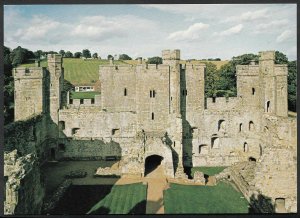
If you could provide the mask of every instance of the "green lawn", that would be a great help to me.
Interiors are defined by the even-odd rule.
[[[219,173],[223,171],[226,167],[193,167],[191,170],[191,175],[194,176],[194,174],[196,171],[200,171],[207,175],[212,176]]]
[[[169,189],[164,191],[164,201],[165,213],[169,214],[192,213],[206,214],[211,213],[248,213],[248,203],[246,199],[240,197],[244,196],[235,190],[231,185],[223,182],[219,182],[217,186],[195,186],[187,185],[171,184]]]
[[[95,97],[95,95],[99,95],[101,93],[99,92],[71,92],[70,94],[70,98],[73,99],[91,99]]]
[[[147,191],[146,186],[141,183],[135,183],[137,184],[121,185],[113,186],[110,193],[92,207],[87,213],[88,214],[141,214],[145,214],[146,206],[146,201]]]
[[[64,76],[66,80],[67,80],[73,84],[80,84],[93,83],[98,80],[99,80],[99,65],[105,65],[109,64],[109,60],[97,60],[99,59],[91,60],[85,60],[77,58],[63,58]],[[19,67],[31,67],[35,65],[34,63],[31,63],[27,64],[23,64]],[[48,61],[44,60],[40,62],[42,67],[47,67],[47,62]],[[120,64],[118,65],[126,64],[128,64],[122,61],[114,61],[115,64]]]

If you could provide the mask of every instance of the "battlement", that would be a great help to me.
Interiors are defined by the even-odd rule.
[[[211,110],[220,110],[218,111],[230,110],[234,108],[238,105],[238,98],[236,97],[227,97],[229,98],[223,97],[216,97],[214,98],[207,98],[206,101],[206,109]]]
[[[182,69],[184,69],[188,71],[192,71],[201,69],[205,69],[206,67],[207,66],[203,63],[198,63],[200,64],[184,64],[182,65]]]
[[[176,49],[172,51],[170,50],[163,50],[162,53],[162,59],[165,60],[180,60],[180,50],[178,49]]]
[[[14,68],[13,71],[13,77],[16,79],[22,79],[43,78],[46,74],[46,69],[41,67],[37,67],[23,68],[19,67],[21,68]]]
[[[259,52],[259,61],[274,60],[275,60],[275,51],[263,51]]]
[[[62,56],[59,54],[48,54],[47,56],[48,64],[50,62],[51,63],[55,62],[56,63],[62,63]]]
[[[259,74],[259,65],[237,65],[236,68],[236,75],[239,76],[258,76]]]

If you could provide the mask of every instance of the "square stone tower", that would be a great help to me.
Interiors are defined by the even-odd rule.
[[[40,114],[47,111],[47,86],[48,76],[46,68],[38,67],[31,67],[30,69],[26,68],[17,68],[13,69],[14,84],[15,90],[14,94],[15,108],[15,121],[25,120],[32,116]]]

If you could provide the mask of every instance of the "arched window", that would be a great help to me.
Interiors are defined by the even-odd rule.
[[[150,98],[152,98],[152,90],[150,90]]]
[[[244,145],[244,152],[248,152],[249,150],[249,148],[247,142],[245,142]]]
[[[174,140],[173,145],[175,148],[175,142]]]
[[[219,120],[218,123],[218,131],[225,131],[225,127],[226,123],[225,120]]]
[[[65,121],[59,121],[58,126],[59,126],[59,130],[64,130],[65,128]]]
[[[252,88],[252,95],[255,95],[255,88]]]
[[[124,88],[124,96],[127,96],[127,90],[128,89]]]
[[[152,111],[152,117],[151,115],[153,121],[154,119],[154,113]]]
[[[267,101],[266,104],[266,111],[267,113],[270,112],[270,101]]]
[[[208,146],[205,144],[201,144],[200,146],[199,144],[198,150],[199,154],[208,154]]]
[[[153,90],[153,98],[155,98],[155,94],[156,94],[155,90]]]
[[[254,125],[253,121],[250,121],[249,124],[249,131],[253,131],[254,129]]]
[[[242,132],[242,123],[240,123],[239,126],[239,132]]]
[[[211,140],[211,148],[219,148],[219,143],[220,145],[219,138],[217,137],[212,137]]]

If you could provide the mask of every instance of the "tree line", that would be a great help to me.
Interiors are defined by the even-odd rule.
[[[85,49],[81,52],[77,52],[73,55],[71,52],[62,50],[58,52],[52,51],[46,51],[38,50],[34,52],[19,46],[12,50],[4,46],[4,114],[5,124],[12,122],[14,118],[14,83],[12,75],[12,69],[18,65],[30,62],[35,59],[38,59],[49,54],[56,54],[60,53],[64,57],[71,57],[76,58],[85,57],[90,58],[91,54],[89,50]],[[227,63],[223,65],[218,70],[216,65],[211,62],[205,62],[206,66],[205,87],[205,97],[233,97],[237,95],[236,84],[236,66],[248,64],[252,61],[258,62],[259,56],[254,54],[244,54],[233,58]],[[288,68],[288,107],[290,111],[296,111],[297,87],[297,70],[296,61],[289,61],[285,54],[278,51],[275,52],[275,64],[287,64]],[[158,56],[148,58],[147,63],[152,64],[162,64],[162,58]],[[132,58],[126,54],[121,54],[118,60],[132,60]],[[98,57],[98,53],[94,53],[93,57]],[[113,57],[112,55],[108,55],[108,59]]]

